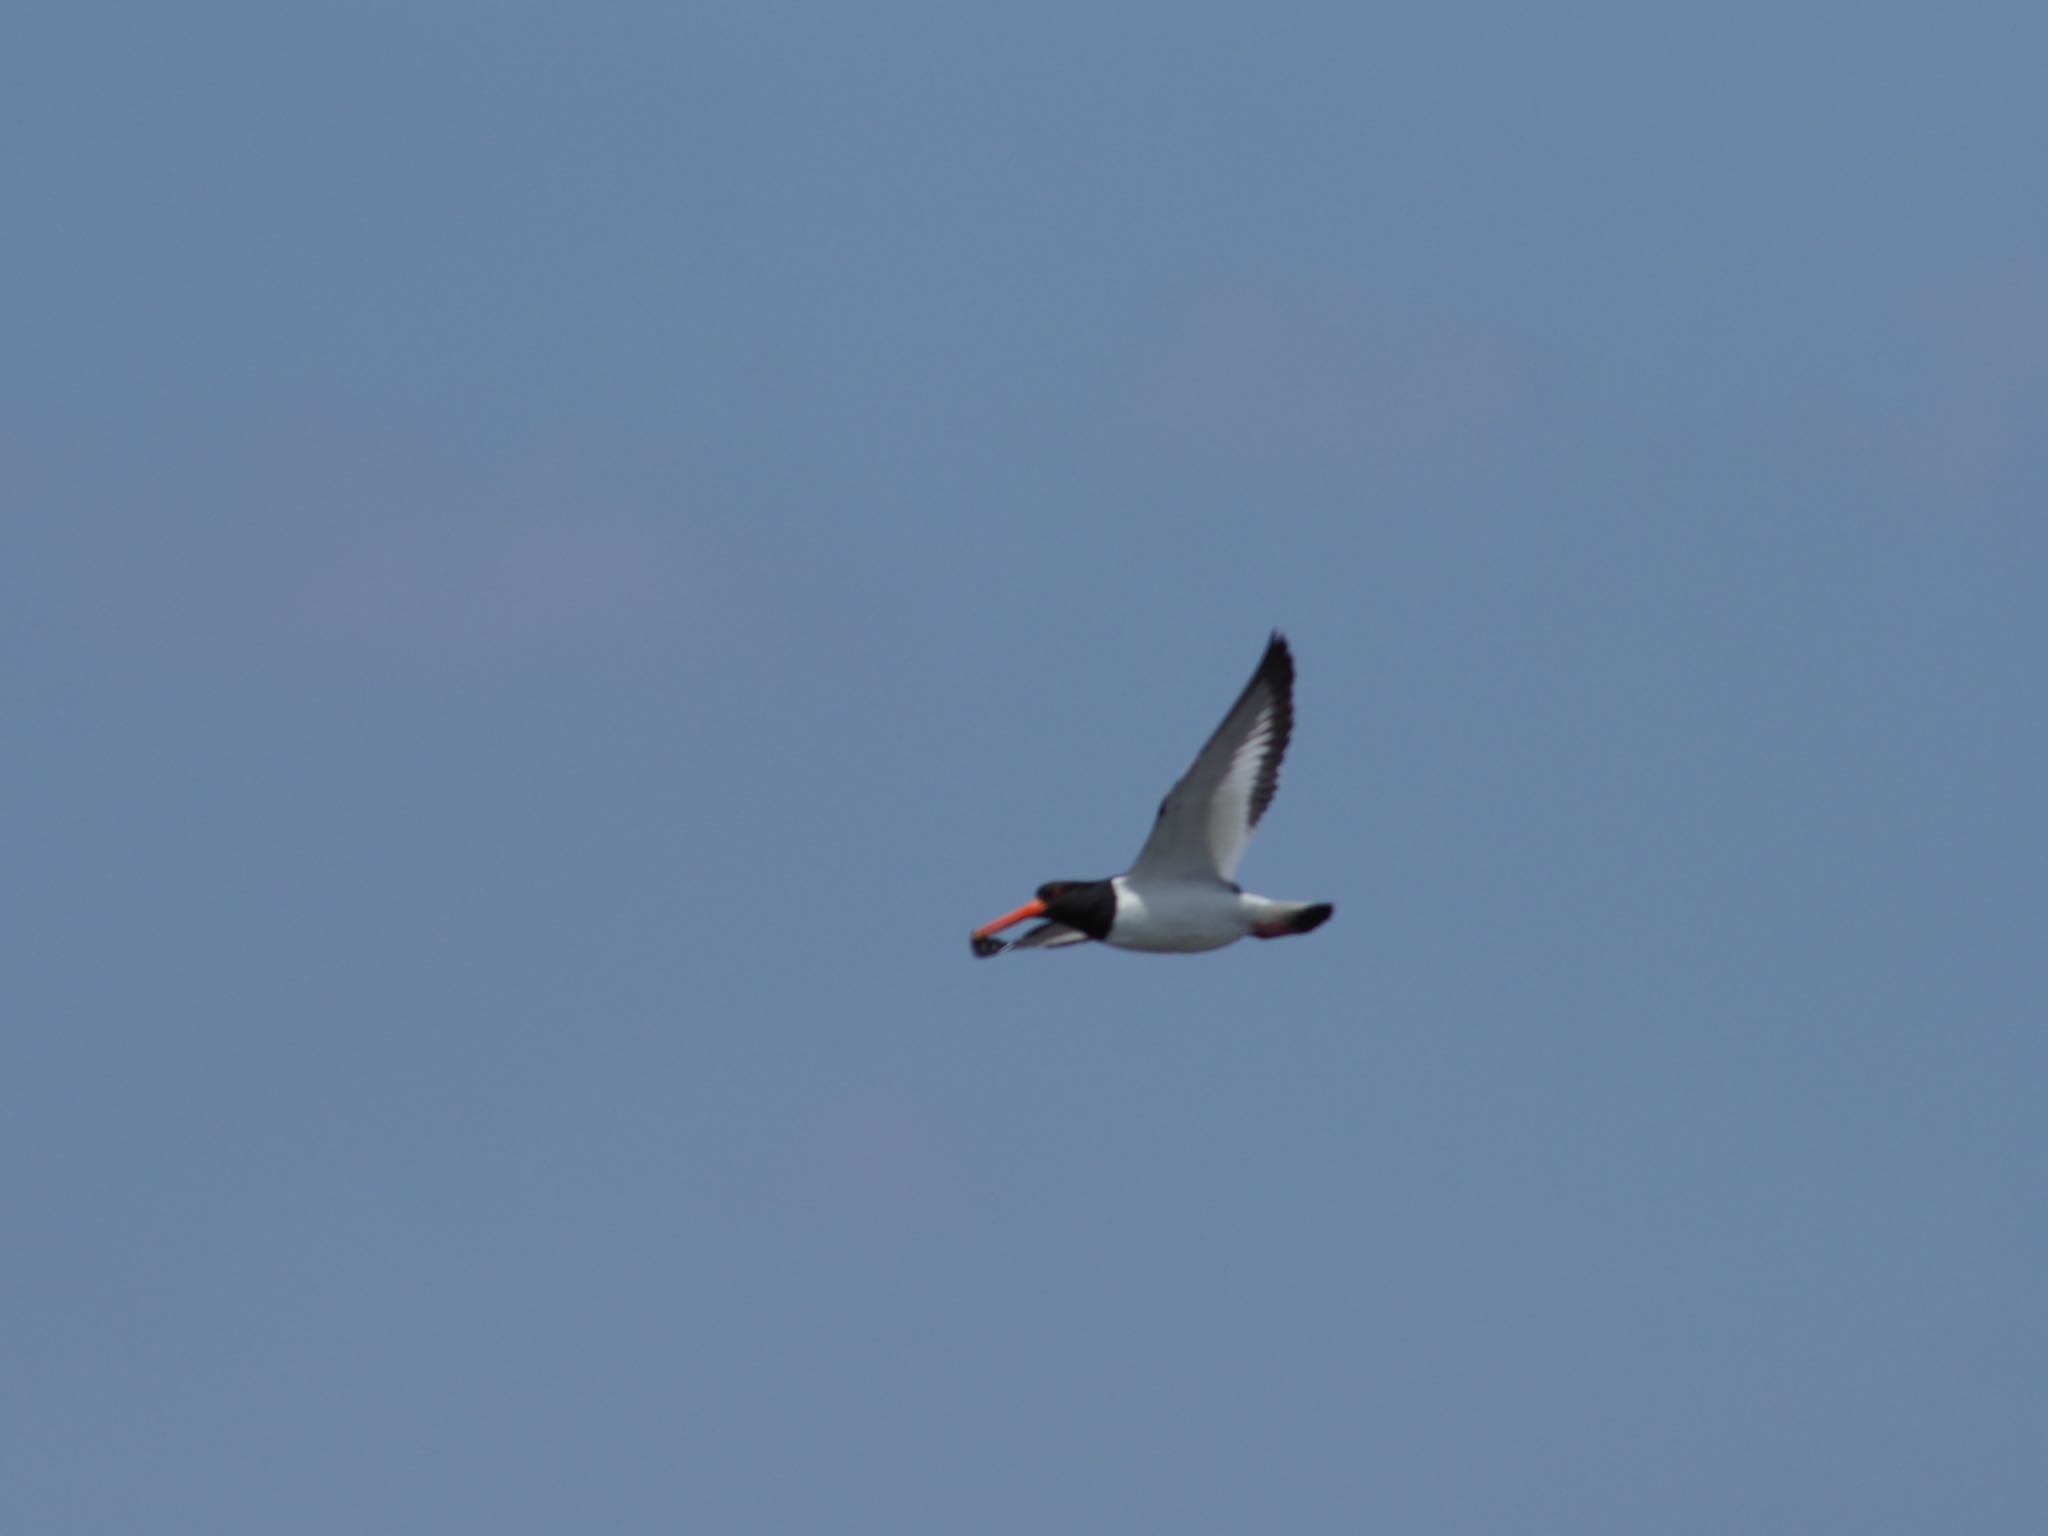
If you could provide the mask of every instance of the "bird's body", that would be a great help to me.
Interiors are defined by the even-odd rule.
[[[1163,800],[1151,834],[1130,870],[1112,879],[1049,883],[1025,906],[975,931],[971,944],[978,955],[994,955],[1008,948],[1055,948],[1092,940],[1131,950],[1176,953],[1216,950],[1247,936],[1273,938],[1311,931],[1331,916],[1331,904],[1282,901],[1245,893],[1233,878],[1250,836],[1277,789],[1279,768],[1292,733],[1294,664],[1285,639],[1276,632],[1246,688],[1188,771]],[[992,935],[1032,916],[1046,919],[1012,946]]]
[[[1307,903],[1277,901],[1216,882],[1189,880],[1134,883],[1126,876],[1111,880],[1117,899],[1116,917],[1106,942],[1127,949],[1161,952],[1199,952],[1223,947],[1247,936],[1276,937],[1303,930],[1294,926],[1317,907]]]

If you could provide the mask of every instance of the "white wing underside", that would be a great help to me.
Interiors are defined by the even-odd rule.
[[[1011,946],[1015,949],[1048,948],[1062,947],[1088,941],[1088,935],[1078,930],[1059,923],[1045,922],[1031,929]]]
[[[1279,768],[1291,734],[1293,662],[1284,640],[1276,634],[1250,683],[1191,766],[1162,803],[1155,826],[1128,874],[1138,880],[1200,880],[1232,883],[1252,833],[1277,788]]]

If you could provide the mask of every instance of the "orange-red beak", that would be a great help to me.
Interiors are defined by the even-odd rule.
[[[974,931],[972,938],[981,939],[1026,920],[1044,915],[1047,909],[1043,900],[1035,899],[1008,914]]]
[[[999,942],[992,940],[991,935],[1023,921],[1044,915],[1047,909],[1044,901],[1035,899],[1006,915],[975,930],[971,936],[971,943],[977,953],[986,954],[993,953],[1004,946]]]

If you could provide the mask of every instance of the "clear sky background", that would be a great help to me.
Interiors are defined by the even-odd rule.
[[[2035,1532],[2048,1528],[2048,890],[2048,97],[2038,3],[1607,5],[69,3],[11,5],[0,28],[0,650],[6,720],[0,931],[0,1527],[10,1532]],[[965,936],[1051,878],[1117,871],[1278,625],[1301,661],[1293,758],[1243,873],[1254,890],[1338,904],[1314,937],[1169,960],[1094,949],[973,961]]]

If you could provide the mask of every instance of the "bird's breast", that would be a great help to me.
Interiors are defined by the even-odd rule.
[[[1219,948],[1245,936],[1251,929],[1240,892],[1224,884],[1209,882],[1132,882],[1120,877],[1113,883],[1116,893],[1116,913],[1107,942],[1126,949],[1164,952],[1191,952]]]

